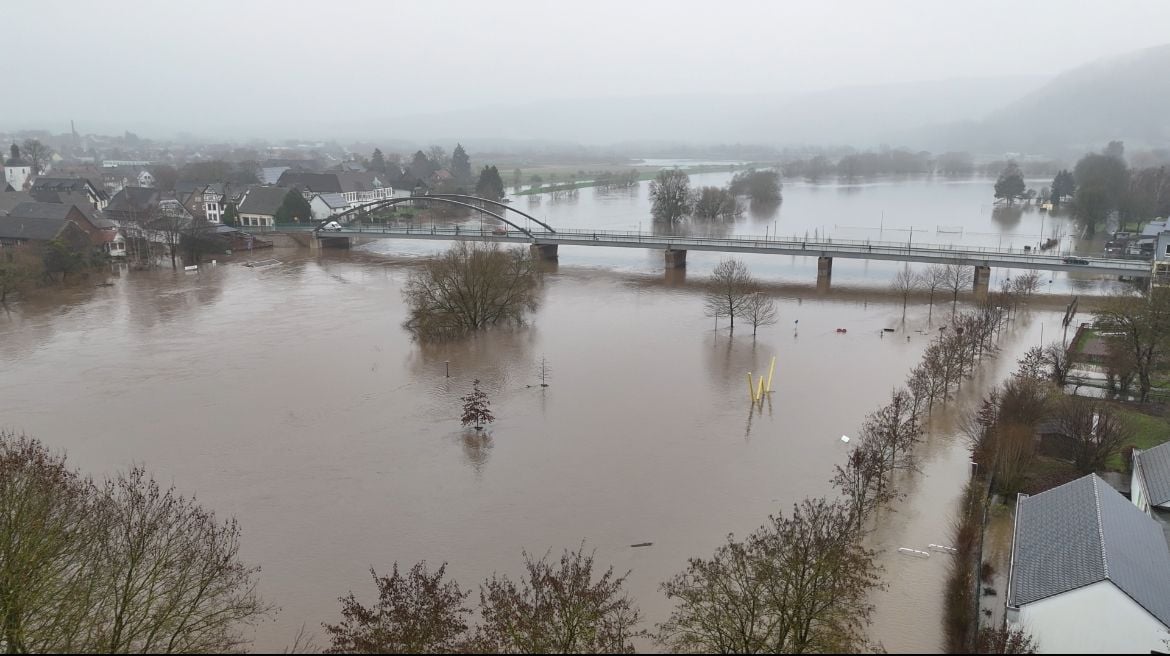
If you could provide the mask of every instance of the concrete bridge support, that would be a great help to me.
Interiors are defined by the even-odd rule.
[[[818,284],[823,280],[827,281],[831,280],[832,270],[833,258],[828,256],[820,256],[818,259],[818,265],[817,269],[818,273]]]
[[[685,250],[667,249],[665,252],[665,267],[668,269],[672,269],[685,268],[687,251]]]
[[[314,251],[318,251],[327,248],[339,248],[346,249],[350,248],[351,242],[350,238],[346,237],[316,237],[309,240],[309,248]]]
[[[973,288],[977,297],[982,298],[987,295],[990,281],[990,274],[991,270],[989,266],[981,265],[974,266]]]
[[[558,244],[530,244],[530,254],[535,259],[543,261],[554,261],[558,259]]]

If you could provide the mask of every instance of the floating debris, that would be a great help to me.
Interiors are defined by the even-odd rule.
[[[651,542],[642,542],[644,543],[640,543],[632,544],[631,547],[633,548],[648,547],[653,545],[653,543]]]
[[[933,551],[951,554],[957,554],[958,550],[955,548],[947,546],[934,544],[929,544],[928,548]]]
[[[847,443],[851,440],[850,439],[847,435],[842,435],[840,439],[843,443]]]
[[[930,554],[929,552],[908,548],[903,547],[898,549],[898,552],[903,554],[917,557],[922,558],[929,558]]]
[[[245,263],[244,266],[252,268],[263,268],[282,264],[281,260],[273,259],[267,259]]]

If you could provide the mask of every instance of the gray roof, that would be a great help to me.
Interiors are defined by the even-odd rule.
[[[1170,441],[1139,453],[1137,459],[1148,496],[1149,503],[1153,505],[1160,505],[1170,502]]]
[[[158,205],[160,199],[158,190],[153,188],[145,187],[126,186],[114,195],[105,210],[106,214],[112,216],[141,212],[145,213]]]
[[[51,240],[57,237],[64,227],[72,222],[66,219],[29,219],[11,216],[0,217],[0,239],[41,240]]]
[[[283,186],[309,190],[316,193],[335,193],[343,191],[340,175],[336,173],[316,173],[293,170],[289,169],[281,174],[278,183]]]
[[[269,187],[263,186],[250,188],[239,204],[238,209],[239,214],[248,214],[273,216],[283,203],[286,196],[290,191],[287,187]]]
[[[13,218],[32,219],[36,220],[45,219],[67,219],[70,213],[76,208],[71,204],[36,202],[25,202],[16,206],[9,212],[9,216]]]
[[[35,201],[33,197],[30,193],[21,191],[14,191],[10,192],[0,192],[0,216],[6,215],[10,210],[23,203]]]
[[[1110,581],[1165,625],[1170,627],[1170,551],[1158,524],[1093,473],[1084,477],[1033,496],[1020,495],[1016,513],[1016,531],[1013,547],[1009,605],[1017,607],[1102,581]]]
[[[52,192],[79,192],[88,193],[91,189],[99,199],[108,197],[105,191],[93,184],[88,179],[79,177],[42,177],[35,178],[30,188],[34,193],[43,191]]]
[[[342,209],[347,207],[347,202],[342,194],[338,193],[320,193],[315,195],[319,197],[331,208],[338,209]]]

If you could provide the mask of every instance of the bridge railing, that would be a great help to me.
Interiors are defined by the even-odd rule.
[[[1044,253],[1030,250],[946,244],[914,244],[906,242],[831,239],[794,239],[747,235],[716,237],[681,235],[657,235],[645,232],[578,229],[562,229],[555,233],[533,231],[531,237],[521,231],[487,227],[473,228],[462,226],[417,225],[409,224],[399,226],[384,224],[347,226],[338,234],[425,235],[494,239],[512,241],[543,241],[549,243],[562,243],[568,241],[586,241],[595,244],[613,243],[618,244],[643,243],[676,247],[680,250],[697,246],[837,252],[843,254],[932,257],[951,259],[993,259],[1024,264],[1067,264],[1065,255]],[[1129,259],[1086,257],[1086,268],[1102,267],[1140,272],[1148,269],[1148,262]],[[330,231],[321,231],[321,236],[328,236]]]

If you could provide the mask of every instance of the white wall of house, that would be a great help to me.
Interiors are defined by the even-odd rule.
[[[263,215],[242,213],[239,215],[240,223],[240,227],[274,227],[274,217],[269,215]]]
[[[1170,639],[1170,631],[1152,615],[1108,580],[1090,585],[1026,605],[1009,615],[1009,623],[1031,635],[1038,644],[1038,653],[1148,653],[1152,650],[1166,651],[1167,647],[1165,641]]]
[[[5,181],[17,191],[21,191],[23,186],[31,175],[31,167],[26,167],[13,166],[4,168]]]
[[[321,221],[346,208],[332,208],[324,201],[320,195],[315,195],[310,201],[311,214],[314,221]]]
[[[207,221],[213,223],[217,224],[221,223],[224,210],[223,204],[220,201],[221,197],[217,194],[204,194],[203,199],[204,213]]]
[[[354,208],[366,203],[378,200],[388,199],[394,197],[394,191],[392,187],[382,187],[373,190],[367,191],[344,192],[343,195],[348,204],[349,208]]]

